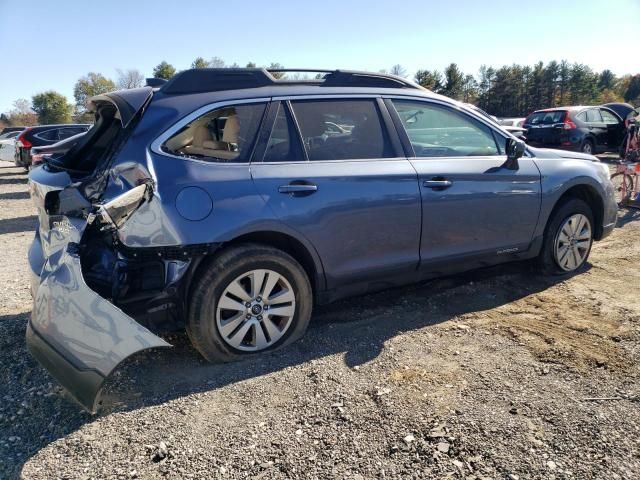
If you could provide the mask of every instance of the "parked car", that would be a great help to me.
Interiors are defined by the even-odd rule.
[[[0,136],[12,132],[16,131],[19,132],[28,127],[24,126],[13,126],[11,127],[5,127],[0,130]]]
[[[517,127],[522,128],[524,123],[526,119],[525,117],[519,117],[515,118],[502,118],[498,120],[499,124],[506,127]]]
[[[526,140],[525,134],[527,129],[518,126],[508,125],[504,125],[499,122],[498,118],[488,113],[482,109],[472,104],[464,104],[469,108],[484,116],[488,119],[492,121],[495,125],[519,139]]]
[[[59,125],[44,125],[26,128],[17,138],[14,158],[16,166],[20,166],[28,170],[32,162],[30,150],[34,147],[50,145],[75,135],[87,132],[91,126],[90,124],[63,124]]]
[[[12,161],[14,156],[15,148],[15,144],[16,138],[20,133],[20,131],[10,131],[5,133],[0,134],[0,160],[7,161]]]
[[[593,154],[605,152],[618,152],[621,146],[625,132],[623,119],[611,109],[604,107],[569,106],[535,111],[527,117],[525,123],[527,143],[532,146],[557,148]]]
[[[26,331],[29,350],[85,408],[96,411],[103,382],[124,359],[143,349],[170,346],[157,332],[184,327],[195,348],[209,361],[233,361],[281,347],[300,338],[309,324],[313,305],[487,265],[534,258],[545,274],[571,274],[586,263],[593,241],[607,237],[614,227],[617,209],[607,167],[590,155],[529,147],[474,110],[392,75],[326,70],[321,78],[306,82],[278,80],[264,69],[199,69],[180,72],[159,89],[147,87],[100,95],[90,100],[98,121],[63,155],[50,156],[29,174],[30,192],[38,212],[39,225],[29,252],[34,308]]]

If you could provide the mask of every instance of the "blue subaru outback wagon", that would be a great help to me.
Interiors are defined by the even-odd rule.
[[[588,154],[530,148],[464,105],[394,76],[346,71],[314,71],[313,80],[287,80],[289,72],[258,69],[204,69],[183,71],[164,84],[100,95],[90,100],[97,120],[88,133],[55,145],[43,165],[30,172],[30,189],[40,222],[29,252],[34,305],[26,339],[31,352],[86,409],[96,411],[104,379],[127,357],[143,349],[169,345],[155,333],[184,327],[195,348],[209,361],[231,361],[286,345],[303,336],[315,304],[506,261],[537,258],[541,270],[554,275],[575,272],[586,262],[593,242],[611,233],[617,214],[607,167]]]

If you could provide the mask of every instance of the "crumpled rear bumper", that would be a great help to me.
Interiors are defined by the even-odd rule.
[[[78,245],[86,224],[85,219],[69,217],[58,217],[49,230],[36,236],[29,252],[29,258],[32,275],[33,313],[26,332],[26,340],[29,351],[70,394],[87,410],[95,413],[100,403],[99,397],[105,380],[126,358],[135,353],[150,348],[171,346],[149,331],[108,301],[89,288],[83,279]],[[44,235],[47,240],[49,254],[44,253],[40,237]]]

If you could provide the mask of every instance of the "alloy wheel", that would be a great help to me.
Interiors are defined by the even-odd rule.
[[[250,352],[255,352],[263,350],[273,345],[282,338],[290,327],[296,311],[296,304],[295,295],[290,283],[283,275],[272,270],[264,269],[256,269],[242,274],[233,280],[225,289],[219,300],[216,311],[216,325],[221,336],[227,344],[238,350]]]
[[[592,242],[592,231],[589,219],[584,214],[574,214],[566,219],[561,226],[556,236],[555,245],[555,257],[557,263],[563,270],[568,272],[573,271],[580,267],[586,259],[590,250]]]

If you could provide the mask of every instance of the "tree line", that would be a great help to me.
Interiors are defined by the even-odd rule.
[[[588,105],[625,101],[637,106],[640,102],[640,74],[619,76],[607,69],[597,73],[586,65],[563,60],[526,66],[514,64],[496,68],[482,65],[477,75],[463,72],[455,63],[451,63],[441,72],[437,70],[418,70],[412,78],[415,82],[432,91],[467,103],[471,103],[498,117],[525,116],[534,110],[565,105]],[[19,99],[15,101],[13,110],[0,114],[0,126],[81,122],[91,122],[94,116],[86,110],[86,101],[93,96],[119,89],[137,88],[145,84],[145,76],[138,69],[118,70],[115,81],[99,73],[91,72],[77,80],[74,89],[74,103],[70,102],[64,95],[52,90],[34,95],[31,100]],[[191,68],[239,68],[238,63],[228,64],[218,56],[207,60],[198,56],[191,64]],[[177,73],[176,67],[163,60],[153,70],[153,77],[168,80]],[[388,70],[379,70],[403,77],[409,76],[403,65],[395,64]],[[267,68],[276,69],[284,67],[278,63],[271,63]],[[257,64],[250,62],[244,65],[248,68],[255,68]],[[279,79],[283,73],[273,73]],[[295,76],[291,78],[307,78],[303,76]]]

